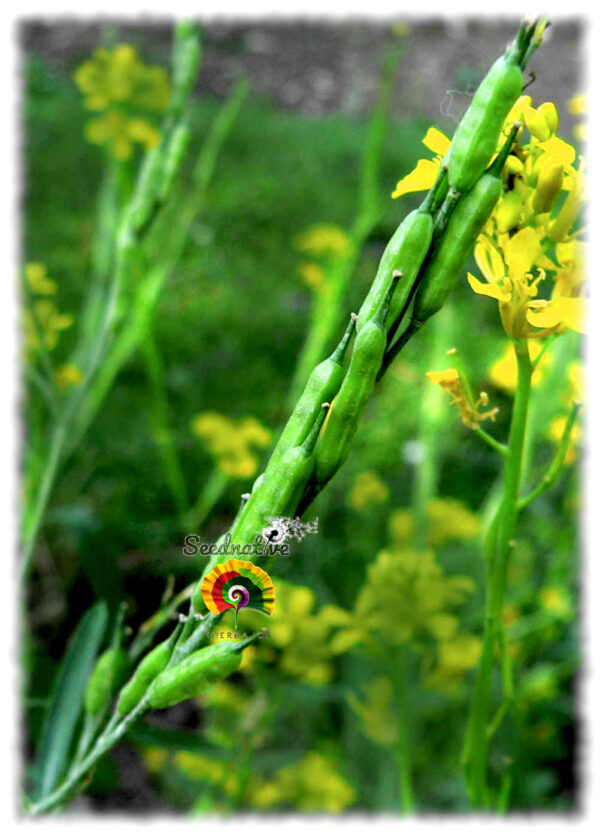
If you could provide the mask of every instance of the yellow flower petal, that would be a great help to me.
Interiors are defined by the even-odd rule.
[[[510,300],[511,296],[509,292],[502,290],[498,284],[483,283],[470,273],[466,275],[471,288],[475,293],[489,297],[502,302],[506,302]]]
[[[481,236],[478,240],[474,253],[475,259],[478,266],[486,280],[491,283],[496,283],[504,279],[505,275],[505,270],[502,258],[498,251],[486,237]]]
[[[449,138],[441,131],[434,127],[430,127],[422,141],[422,142],[429,150],[442,157],[445,155],[449,148],[451,143]]]
[[[527,316],[528,322],[536,327],[549,328],[561,325],[580,333],[584,333],[583,321],[585,316],[585,300],[581,298],[556,298],[541,309],[529,309]]]
[[[516,233],[513,237],[508,240],[504,252],[504,260],[508,269],[510,276],[519,279],[529,272],[531,268],[535,263],[541,248],[538,235],[532,228],[525,228]]]
[[[423,191],[428,190],[434,185],[439,169],[439,162],[430,160],[421,159],[413,170],[398,182],[394,191],[391,195],[393,199],[398,198],[408,193]]]

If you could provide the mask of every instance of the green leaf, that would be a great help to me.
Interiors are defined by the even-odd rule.
[[[56,785],[63,771],[77,721],[81,711],[86,684],[106,628],[108,614],[106,602],[98,602],[84,614],[72,636],[60,668],[56,678],[45,719],[38,750],[37,767],[37,786],[36,797],[38,801],[46,797]]]

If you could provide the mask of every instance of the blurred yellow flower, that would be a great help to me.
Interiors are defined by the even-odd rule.
[[[567,104],[568,111],[575,117],[579,117],[587,115],[587,96],[583,93],[579,93],[572,97]],[[581,141],[586,141],[587,137],[585,122],[580,122],[573,128],[573,133],[576,138]]]
[[[141,111],[163,112],[168,108],[170,89],[167,72],[161,67],[143,65],[134,47],[128,44],[120,44],[113,49],[99,48],[94,51],[92,58],[79,66],[73,76],[76,84],[85,97],[85,108],[95,111],[104,111],[103,115],[86,123],[84,133],[90,143],[107,146],[109,154],[118,160],[126,160],[130,158],[137,142],[148,150],[159,144],[160,132]]]
[[[578,454],[577,449],[581,441],[582,433],[580,424],[577,421],[573,426],[571,432],[569,445],[564,460],[565,465],[571,465],[577,460]],[[548,435],[552,441],[558,445],[561,441],[568,418],[565,414],[554,418],[551,422],[548,429]]]
[[[88,121],[85,126],[85,136],[92,144],[107,145],[109,152],[116,160],[127,160],[132,156],[135,142],[142,144],[149,150],[158,144],[160,137],[159,131],[143,118],[130,119],[117,110],[109,110],[99,118]]]
[[[331,224],[319,224],[311,227],[296,237],[294,243],[296,248],[312,255],[343,256],[349,253],[351,245],[350,239],[344,230],[338,226]]]
[[[334,762],[319,753],[312,752],[307,754],[298,762],[278,770],[271,780],[258,780],[254,783],[248,799],[255,808],[264,809],[283,804],[291,806],[302,812],[317,812],[340,813],[352,804],[356,798],[356,791],[337,770]]]
[[[55,379],[57,387],[60,391],[64,391],[69,388],[79,386],[83,381],[83,375],[80,369],[75,364],[67,364],[58,368],[55,372]]]
[[[73,324],[74,320],[73,316],[59,313],[55,305],[50,300],[39,300],[34,303],[32,309],[24,311],[24,341],[26,351],[36,352],[42,348],[42,344],[48,350],[54,349],[58,342],[60,332]]]
[[[510,394],[515,393],[517,380],[517,363],[514,348],[510,342],[506,342],[501,355],[492,365],[488,374],[490,381],[497,387]],[[536,367],[532,376],[532,385],[536,386],[542,383],[552,363],[552,355],[547,350]],[[534,341],[530,345],[530,356],[532,360],[536,359],[542,349],[542,343]]]
[[[347,622],[339,618],[341,628],[331,641],[332,651],[342,653],[359,644],[372,648],[372,633],[376,632],[387,645],[395,646],[410,643],[417,646],[422,636],[429,635],[439,640],[448,640],[455,634],[459,622],[451,610],[454,606],[462,604],[475,587],[473,580],[466,576],[445,576],[432,551],[418,551],[406,548],[394,550],[381,550],[375,561],[368,567],[367,580],[359,592],[352,614],[346,612]]]
[[[128,44],[119,44],[111,50],[101,47],[95,50],[91,60],[86,61],[77,68],[73,76],[76,84],[85,96],[85,106],[91,110],[104,110],[114,103],[129,103],[139,107],[162,112],[167,109],[170,93],[167,72],[161,67],[144,65],[140,60],[134,47]]]
[[[32,293],[39,295],[52,295],[56,293],[58,288],[56,282],[47,277],[47,270],[44,264],[38,263],[28,263],[25,267],[25,278],[28,286]]]
[[[146,747],[141,750],[141,754],[147,770],[151,773],[159,773],[165,766],[169,758],[169,752],[161,748],[156,748]]]
[[[361,510],[373,504],[377,504],[384,503],[389,497],[389,490],[385,483],[379,479],[375,473],[368,471],[357,475],[348,497],[348,502],[350,506],[357,510]]]
[[[430,546],[436,547],[449,540],[471,540],[480,532],[480,523],[478,517],[473,513],[460,501],[456,499],[439,497],[431,500],[427,506],[428,524],[428,532],[427,541]]]
[[[365,735],[377,744],[383,747],[393,747],[398,741],[398,728],[393,706],[393,687],[390,679],[384,676],[379,676],[369,683],[364,685],[363,689],[367,697],[365,701],[361,701],[352,693],[348,693],[347,700],[351,708],[360,719],[361,727]]]
[[[325,288],[325,274],[322,267],[315,263],[309,262],[305,262],[299,265],[298,270],[303,282],[317,293],[322,293]]]
[[[201,439],[221,470],[230,478],[250,478],[256,473],[260,461],[251,447],[263,448],[269,445],[272,434],[253,417],[248,417],[236,421],[218,413],[209,411],[199,415],[192,421],[192,431]]]
[[[467,671],[475,667],[481,654],[482,642],[480,638],[467,633],[455,634],[450,640],[438,642],[437,663],[433,670],[427,675],[426,681],[428,688],[451,692],[456,689]]]
[[[549,586],[541,589],[539,596],[541,606],[547,611],[558,619],[568,621],[573,618],[573,607],[571,601],[570,596],[564,588],[554,587]]]

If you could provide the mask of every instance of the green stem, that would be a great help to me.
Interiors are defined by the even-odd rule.
[[[411,814],[414,810],[414,801],[412,781],[410,730],[407,685],[408,659],[406,646],[400,646],[398,651],[395,680],[398,705],[398,724],[399,736],[397,750],[397,754],[399,773],[400,801],[402,813],[406,815]]]
[[[463,760],[468,790],[472,804],[477,808],[489,808],[488,769],[488,750],[489,744],[488,725],[491,702],[492,681],[495,664],[495,651],[506,586],[506,578],[510,554],[513,546],[519,509],[518,505],[524,443],[531,386],[532,365],[526,340],[516,340],[514,344],[518,370],[517,387],[512,415],[507,454],[505,458],[503,497],[492,523],[491,547],[487,558],[491,561],[487,575],[485,621],[482,651],[476,675],[475,688],[471,705]]]
[[[45,463],[43,475],[35,496],[31,513],[26,513],[22,543],[21,580],[25,577],[28,571],[41,525],[55,480],[61,458],[63,446],[67,435],[65,422],[61,420],[54,428],[50,442],[48,456]]]

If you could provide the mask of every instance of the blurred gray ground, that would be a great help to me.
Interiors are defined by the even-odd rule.
[[[281,108],[317,115],[340,111],[353,115],[367,112],[374,102],[382,48],[394,40],[390,22],[351,19],[335,21],[310,19],[282,20],[268,19],[203,21],[203,58],[197,91],[224,98],[239,74],[247,74],[255,90]],[[435,122],[445,115],[457,122],[468,103],[468,96],[497,55],[514,36],[519,22],[517,18],[455,18],[447,19],[426,18],[410,20],[405,52],[394,92],[393,110],[396,117],[421,115]],[[103,19],[39,18],[21,22],[19,32],[22,51],[42,56],[53,68],[69,73],[103,41],[136,43],[146,61],[168,64],[173,22],[141,16],[137,22]],[[530,63],[538,78],[530,89],[535,104],[549,99],[557,102],[563,121],[561,134],[568,139],[574,121],[566,113],[566,101],[584,85],[584,18],[557,21],[546,33],[545,42]]]

